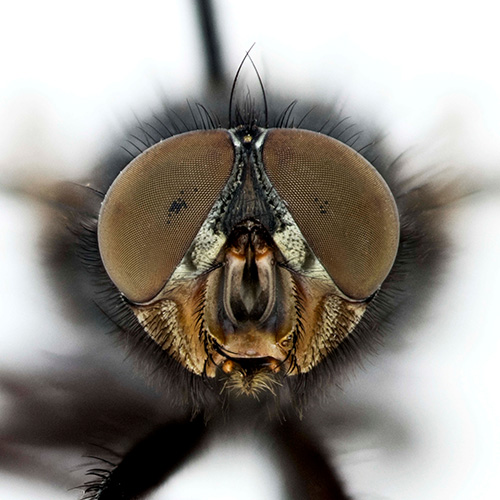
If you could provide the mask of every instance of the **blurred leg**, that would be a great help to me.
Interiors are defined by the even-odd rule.
[[[201,442],[206,430],[202,417],[198,417],[194,420],[167,424],[157,429],[135,445],[111,471],[96,469],[89,471],[89,475],[95,475],[98,479],[86,485],[84,498],[90,500],[131,500],[153,488],[167,477],[191,455]]]
[[[315,437],[308,433],[300,422],[287,422],[276,426],[272,435],[280,454],[282,472],[284,479],[284,484],[289,500],[347,500],[351,498],[344,490],[342,482],[330,462],[328,455]]]

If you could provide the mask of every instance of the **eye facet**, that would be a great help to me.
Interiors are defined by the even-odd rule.
[[[319,133],[304,130],[284,129],[273,129],[268,132],[263,148],[263,162],[267,175],[282,199],[286,201],[289,210],[310,247],[341,291],[350,298],[358,300],[366,299],[380,287],[393,265],[399,242],[399,219],[394,197],[384,180],[372,165],[354,150],[341,142]]]
[[[165,140],[145,151],[130,163],[120,174],[109,189],[103,202],[99,216],[98,231],[99,250],[107,273],[120,291],[132,302],[143,303],[153,299],[163,287],[187,251],[228,179],[234,164],[234,149],[228,133],[221,130],[187,132]]]

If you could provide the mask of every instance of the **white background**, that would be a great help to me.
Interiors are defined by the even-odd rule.
[[[292,6],[291,2],[254,0],[250,2],[216,1],[228,70],[232,76],[246,50],[256,41],[253,55],[266,84],[296,96],[320,96],[328,102],[338,97],[349,108],[382,125],[396,152],[410,150],[415,163],[459,167],[493,187],[500,174],[500,83],[497,15],[489,1],[463,2],[440,0],[409,3],[386,0],[336,3],[310,0]],[[392,452],[375,439],[359,450],[341,453],[338,460],[353,496],[360,499],[428,500],[494,498],[500,471],[499,323],[498,316],[500,235],[498,194],[464,203],[450,228],[456,242],[451,269],[426,317],[401,336],[409,338],[405,351],[382,354],[344,390],[390,412],[395,409],[413,425],[419,443],[404,453]],[[119,131],[124,120],[157,102],[161,91],[171,100],[195,96],[203,80],[202,62],[193,9],[186,0],[140,3],[90,1],[80,4],[48,0],[40,2],[18,0],[3,8],[0,32],[0,171],[3,184],[21,175],[78,177]],[[39,270],[34,208],[5,194],[0,197],[0,360],[3,366],[21,369],[43,351],[65,352],[64,336],[70,329]],[[272,466],[251,446],[237,443],[219,453],[214,452],[173,477],[154,499],[223,499],[279,498],[279,488],[273,484]],[[17,478],[0,474],[0,499],[75,499],[75,493],[58,492]]]

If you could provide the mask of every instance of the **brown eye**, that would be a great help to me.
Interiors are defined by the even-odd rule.
[[[359,154],[341,142],[321,134],[309,131],[288,129],[274,129],[269,131],[263,149],[263,162],[270,180],[279,194],[286,202],[291,213],[311,248],[342,292],[354,299],[365,299],[378,289],[393,265],[399,242],[399,222],[397,208],[392,194],[387,185],[375,168]]]
[[[221,130],[189,132],[167,139],[145,151],[130,163],[118,176],[106,194],[99,216],[98,233],[99,250],[107,272],[117,287],[129,300],[139,303],[152,299],[163,287],[185,254],[227,181],[232,169],[234,160],[234,149],[228,133]]]

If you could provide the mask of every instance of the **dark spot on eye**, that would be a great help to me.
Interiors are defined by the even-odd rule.
[[[184,194],[184,190],[181,190],[180,193],[182,196]]]
[[[314,203],[318,205],[320,215],[321,214],[325,214],[329,213],[327,211],[328,200],[323,201],[323,203],[320,202],[318,197],[314,197],[316,198],[313,198]]]
[[[174,200],[168,210],[169,214],[168,213],[169,217],[172,213],[179,214],[182,209],[187,209],[187,205],[184,199],[180,198],[179,198],[175,200]]]
[[[194,188],[193,191],[194,192],[198,192],[198,188]]]

